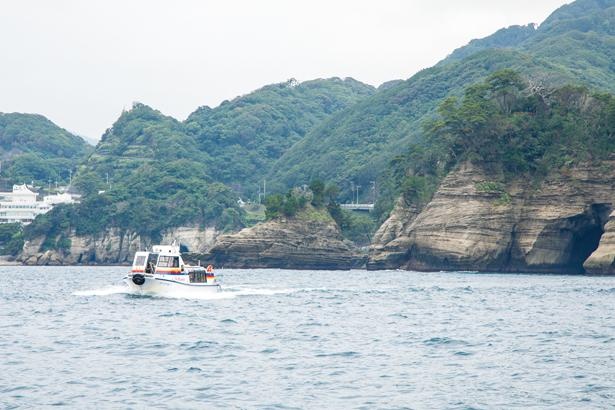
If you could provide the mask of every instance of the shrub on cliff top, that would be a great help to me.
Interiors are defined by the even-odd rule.
[[[418,205],[426,203],[443,177],[459,163],[469,161],[481,167],[502,183],[521,177],[533,180],[542,177],[552,170],[586,161],[599,161],[615,151],[615,98],[607,94],[596,94],[583,87],[569,86],[553,89],[533,86],[513,70],[503,70],[492,75],[486,81],[467,88],[462,98],[450,97],[440,105],[437,117],[425,123],[426,142],[420,146],[412,146],[407,153],[395,159],[392,164],[392,174],[408,201]]]
[[[288,191],[286,195],[276,194],[271,195],[266,198],[265,203],[266,208],[265,213],[267,219],[269,220],[277,218],[281,216],[292,217],[305,207],[308,202],[308,194],[311,195],[308,191],[304,191],[296,188]]]

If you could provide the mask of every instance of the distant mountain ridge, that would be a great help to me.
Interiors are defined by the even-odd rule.
[[[316,80],[299,83],[293,80],[283,83],[269,85],[250,93],[222,103],[216,108],[200,107],[183,122],[179,121],[143,104],[137,103],[129,110],[123,113],[113,126],[103,135],[95,150],[81,168],[79,173],[94,173],[100,177],[107,175],[118,182],[143,164],[144,159],[162,164],[178,160],[189,161],[194,172],[210,180],[239,186],[254,184],[266,173],[271,163],[281,155],[315,125],[328,116],[353,104],[360,98],[373,94],[375,88],[354,80],[333,78],[325,80]]]
[[[83,139],[61,128],[45,117],[37,114],[9,113],[0,113],[0,160],[2,160],[2,178],[14,182],[28,182],[46,183],[50,179],[54,181],[69,181],[69,169],[74,169],[94,148]]]
[[[529,24],[524,26],[516,25],[501,29],[489,36],[481,39],[474,39],[468,44],[455,50],[445,59],[438,63],[439,65],[462,60],[476,53],[487,49],[502,48],[513,48],[517,47],[536,33],[537,27],[533,24]]]

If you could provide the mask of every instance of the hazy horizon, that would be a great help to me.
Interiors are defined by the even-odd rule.
[[[0,20],[0,34],[6,40],[0,47],[4,60],[0,70],[0,112],[22,112],[42,114],[60,126],[94,141],[136,100],[181,120],[200,106],[214,106],[267,85],[295,78],[301,82],[318,78],[349,77],[376,86],[393,79],[407,79],[420,70],[433,65],[473,39],[484,37],[503,27],[518,24],[540,23],[567,0],[546,0],[541,2],[468,0],[454,3],[442,0],[390,1],[376,5],[368,1],[340,1],[330,4],[321,0],[289,3],[278,0],[268,0],[259,2],[182,0],[178,2],[137,0],[127,3],[116,0],[96,3],[84,3],[74,0],[54,1],[27,0],[5,2]]]

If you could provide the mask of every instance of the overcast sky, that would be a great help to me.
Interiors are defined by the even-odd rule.
[[[571,1],[564,0],[191,0],[2,0],[0,12],[0,112],[26,112],[43,114],[62,127],[96,140],[134,100],[142,102],[181,120],[201,105],[213,106],[271,83],[284,81],[292,77],[302,81],[316,78],[349,77],[374,85],[397,78],[407,78],[419,70],[432,65],[472,39],[486,36],[500,28],[515,24],[540,23],[558,7]]]

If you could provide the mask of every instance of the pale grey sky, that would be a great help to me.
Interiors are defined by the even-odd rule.
[[[133,101],[140,101],[181,120],[201,105],[215,105],[268,84],[294,77],[301,81],[335,76],[350,77],[374,85],[397,78],[407,78],[419,70],[432,65],[472,39],[486,36],[500,28],[514,24],[541,23],[553,10],[571,0],[221,0],[1,0],[0,19],[0,112],[26,112],[43,114],[62,127],[96,140]]]

